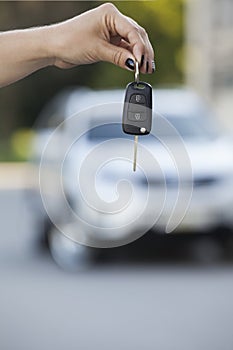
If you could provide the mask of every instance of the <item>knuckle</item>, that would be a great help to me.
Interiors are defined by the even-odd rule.
[[[136,23],[133,28],[134,28],[134,30],[138,33],[136,34],[140,34],[140,28]]]
[[[131,18],[129,18],[129,20],[133,29],[137,31],[138,31],[139,27],[138,23],[134,20]]]
[[[140,26],[140,28],[141,34],[146,35],[147,35],[147,33],[145,29],[145,28]]]
[[[138,33],[140,32],[139,27],[139,26],[136,21],[129,17],[126,17],[128,21],[128,22],[130,25],[131,31],[136,31]]]
[[[148,39],[148,35],[146,30],[144,29],[146,28],[140,27],[140,32],[141,36],[147,39]]]
[[[102,8],[103,8],[108,12],[116,11],[116,8],[112,3],[108,2],[106,4],[105,2],[102,6]]]
[[[113,55],[113,60],[114,64],[119,65],[120,65],[121,59],[122,61],[123,52],[119,50],[117,50]]]

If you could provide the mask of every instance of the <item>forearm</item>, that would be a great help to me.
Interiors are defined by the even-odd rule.
[[[50,53],[49,46],[49,34],[48,36],[49,27],[42,27],[40,28],[35,28],[5,32],[0,32],[0,87],[7,85],[22,78],[39,69],[53,64],[54,60]]]

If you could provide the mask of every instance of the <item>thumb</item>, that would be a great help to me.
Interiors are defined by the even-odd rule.
[[[122,68],[130,70],[134,70],[135,66],[135,58],[131,52],[124,48],[116,46],[110,43],[105,43],[104,46],[103,50],[101,50],[101,58],[102,60],[110,62]]]

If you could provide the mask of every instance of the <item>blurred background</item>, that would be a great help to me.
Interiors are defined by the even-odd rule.
[[[233,317],[232,293],[233,289],[233,248],[232,233],[221,227],[210,235],[207,231],[189,234],[165,236],[149,234],[132,244],[119,248],[100,251],[97,258],[91,253],[94,264],[86,264],[86,254],[79,250],[79,258],[70,264],[60,263],[65,269],[58,267],[49,255],[47,238],[43,236],[45,223],[36,222],[35,213],[40,207],[28,205],[28,198],[34,189],[36,176],[27,160],[31,154],[31,143],[35,135],[38,116],[46,105],[60,92],[68,88],[86,87],[97,90],[123,89],[132,78],[132,74],[108,63],[100,63],[64,71],[51,67],[37,72],[23,80],[0,90],[1,121],[0,134],[0,294],[0,347],[5,350],[24,349],[126,349],[204,349],[233,349],[232,327]],[[173,88],[188,86],[194,89],[208,105],[224,133],[232,139],[233,131],[233,0],[156,0],[152,1],[119,1],[113,2],[123,13],[129,15],[146,28],[155,51],[157,71],[153,76],[141,77],[157,88]],[[98,1],[0,1],[0,17],[1,31],[53,23],[81,13],[103,3]],[[67,246],[67,251],[76,254],[76,248]],[[233,194],[233,188],[229,187],[228,192]],[[210,197],[208,201],[219,199]],[[61,258],[69,260],[68,255]]]
[[[210,104],[223,124],[232,130],[233,126],[232,117],[232,91],[233,87],[232,66],[232,0],[226,0],[219,2],[210,1],[162,0],[154,1],[122,1],[114,3],[122,12],[131,16],[147,29],[155,51],[155,56],[158,70],[155,75],[146,77],[147,81],[154,86],[176,86],[186,83],[197,90]],[[0,131],[1,144],[0,151],[0,161],[16,161],[25,160],[28,155],[26,144],[32,135],[34,123],[45,104],[63,88],[73,86],[85,86],[96,89],[122,88],[131,78],[130,72],[122,70],[108,63],[100,63],[89,66],[84,66],[64,71],[50,67],[34,74],[19,82],[1,90],[0,97],[1,109],[4,119]],[[1,31],[41,25],[60,21],[94,7],[102,3],[93,1],[15,1],[1,1],[0,6]]]

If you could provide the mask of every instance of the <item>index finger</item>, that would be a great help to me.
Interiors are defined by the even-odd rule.
[[[114,16],[114,24],[115,34],[120,35],[123,39],[127,41],[131,47],[132,52],[137,61],[140,63],[143,55],[150,57],[151,56],[151,52],[150,48],[152,47],[150,43],[147,35],[145,29],[138,25],[135,21],[128,17],[123,15],[116,9]],[[146,38],[148,42],[144,42]],[[153,59],[153,57],[150,58]]]

